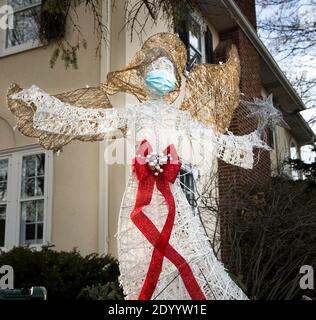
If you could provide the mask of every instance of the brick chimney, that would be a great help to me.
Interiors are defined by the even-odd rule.
[[[271,175],[271,169],[270,156],[269,152],[260,152],[260,157],[258,157],[258,150],[255,151],[256,156],[255,160],[256,164],[253,170],[247,170],[227,164],[219,159],[219,196],[220,210],[224,218],[222,222],[221,235],[224,242],[221,253],[223,262],[233,271],[236,269],[229,257],[231,256],[231,249],[229,245],[225,245],[227,237],[224,220],[232,218],[232,212],[229,212],[230,203],[232,207],[238,200],[238,195],[244,187],[250,184],[264,181],[269,179]],[[262,96],[261,95],[260,56],[240,28],[237,26],[233,28],[225,31],[220,34],[220,41],[234,43],[237,47],[239,52],[241,63],[241,81],[240,88],[245,97],[249,99]],[[257,125],[256,121],[247,117],[249,111],[244,106],[239,106],[236,110],[230,127],[230,131],[237,135],[242,135],[247,134],[256,129]],[[234,0],[240,8],[253,26],[256,28],[256,15],[255,0]],[[226,61],[222,54],[223,50],[215,51],[215,59],[218,61]]]
[[[256,30],[257,28],[256,9],[256,0],[235,0],[235,2],[253,26]]]

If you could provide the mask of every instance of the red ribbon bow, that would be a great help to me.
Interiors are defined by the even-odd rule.
[[[156,172],[150,168],[145,159],[148,154],[152,152],[152,148],[148,141],[144,140],[140,145],[135,159],[133,165],[133,170],[136,174],[138,181],[138,187],[136,201],[134,209],[131,214],[132,221],[147,239],[154,247],[148,271],[142,288],[138,298],[140,300],[150,300],[156,288],[162,269],[164,256],[174,264],[178,270],[191,299],[196,300],[204,300],[206,299],[201,289],[198,284],[190,267],[186,260],[171,246],[169,242],[173,227],[175,218],[175,201],[172,193],[170,189],[170,183],[173,184],[178,176],[181,166],[175,147],[171,145],[164,151],[164,155],[170,155],[169,160],[164,166],[162,172]],[[151,201],[155,184],[165,199],[168,206],[168,215],[161,233],[159,231],[150,219],[142,211],[143,207],[149,205]]]

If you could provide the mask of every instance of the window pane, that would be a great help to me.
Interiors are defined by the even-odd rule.
[[[43,196],[44,194],[44,177],[40,178],[37,178],[36,194],[36,196]]]
[[[25,198],[37,196],[44,196],[44,185],[45,179],[44,181],[45,165],[45,154],[40,154],[36,155],[27,156],[23,157],[22,168],[22,184],[21,189],[22,198]]]
[[[23,162],[23,172],[25,175],[25,177],[34,177],[35,175],[36,166],[36,162],[35,157],[31,156],[32,157],[26,157],[24,161]]]
[[[190,28],[189,37],[190,45],[199,51],[201,51],[201,46],[202,48],[201,42],[202,44],[201,33],[201,26],[193,19],[192,18]]]
[[[6,33],[6,48],[8,48],[27,43],[32,43],[38,39],[38,26],[36,22],[40,15],[40,6],[32,8],[22,11],[18,12],[14,14],[14,29],[8,29]]]
[[[27,224],[26,227],[26,232],[25,232],[26,234],[25,239],[27,244],[30,240],[35,240],[35,232],[36,224]]]
[[[20,237],[20,241],[21,245],[32,244],[41,244],[43,239],[43,224],[44,216],[43,218],[44,212],[44,200],[38,200],[34,201],[30,201],[22,202],[21,207],[21,220]]]
[[[9,0],[8,3],[10,5],[16,10],[17,9],[21,9],[26,7],[27,6],[32,5],[41,4],[41,0]]]
[[[31,197],[35,196],[35,178],[32,178],[28,179],[24,179],[22,183],[22,197],[24,198]]]
[[[25,156],[23,158],[23,163],[22,168],[23,176],[28,177],[43,176],[45,172],[45,154],[37,154],[39,155],[35,155]]]
[[[195,205],[194,200],[195,199],[194,194],[195,191],[194,178],[192,173],[182,169],[180,172],[180,176],[181,186],[183,190],[190,205],[193,206]]]
[[[44,202],[43,200],[41,201],[37,201],[37,222],[42,222],[44,221],[43,217],[44,213]]]
[[[290,151],[290,155],[291,159],[296,160],[294,159],[298,159],[298,154],[296,145],[293,143],[291,145]]]
[[[0,205],[0,247],[4,247],[5,243],[5,234],[6,216],[6,205]]]
[[[270,127],[268,130],[268,145],[272,148],[274,148],[274,132]]]
[[[0,160],[0,182],[7,181],[8,171],[8,160],[6,159],[2,160]]]
[[[36,222],[36,202],[34,201],[30,201],[22,203],[21,208],[22,219],[26,221],[26,223],[35,222]]]
[[[298,149],[295,143],[292,142],[291,144],[290,151],[290,158],[293,160],[299,159],[299,156]],[[293,180],[298,180],[300,178],[300,174],[299,171],[292,169],[292,176]]]
[[[30,201],[22,202],[21,207],[21,219],[27,223],[43,222],[44,202],[44,200],[37,200],[35,201]]]
[[[43,240],[43,224],[41,223],[42,224],[37,224],[37,239],[38,241]]]
[[[202,58],[201,54],[196,51],[191,47],[190,48],[190,64],[192,65],[198,63],[196,64],[201,64],[202,62]],[[194,58],[194,62],[193,60]]]
[[[5,202],[7,198],[7,183],[5,182],[0,182],[0,202]]]
[[[37,176],[43,176],[45,173],[45,154],[38,154],[40,155],[36,155],[36,164],[37,172]]]
[[[8,159],[2,159],[4,160],[0,160],[0,202],[5,202],[7,198],[7,188],[8,170]]]

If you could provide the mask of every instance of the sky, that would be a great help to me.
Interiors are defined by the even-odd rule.
[[[316,79],[316,54],[315,49],[307,51],[294,57],[292,56],[285,58],[285,55],[278,51],[283,48],[279,41],[273,40],[273,34],[259,29],[258,32],[260,37],[268,48],[283,71],[286,74],[290,81],[295,78],[305,74],[307,79]],[[293,4],[289,4],[282,13],[279,7],[274,5],[263,8],[257,5],[257,10],[258,22],[271,17],[276,18],[284,16],[289,16],[294,19],[296,18],[302,28],[308,28],[316,23],[316,0],[298,0]],[[311,153],[311,147],[307,146],[302,148],[302,158],[307,162],[314,161],[316,155]],[[315,107],[301,112],[301,113],[305,120],[309,122],[312,118],[316,117],[316,105]],[[316,87],[310,90],[311,96],[316,96]],[[316,134],[316,124],[310,124],[310,125]],[[312,106],[305,100],[305,104],[309,107]],[[304,38],[300,43],[304,44]]]

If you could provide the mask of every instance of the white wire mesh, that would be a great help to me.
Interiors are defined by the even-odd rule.
[[[135,127],[136,140],[135,147],[144,139],[148,140],[156,152],[161,152],[171,143],[175,145],[178,153],[202,173],[208,175],[216,169],[216,160],[217,156],[230,163],[251,168],[253,163],[253,146],[265,146],[255,134],[242,137],[236,137],[231,134],[227,135],[216,135],[212,130],[189,118],[187,114],[166,104],[163,100],[147,101],[138,107],[136,113],[129,119]],[[208,299],[215,300],[243,300],[248,298],[228,275],[223,266],[216,258],[200,218],[194,211],[188,202],[181,186],[181,182],[178,178],[172,189],[176,204],[176,217],[171,237],[170,243],[186,260],[189,264],[199,285]],[[143,284],[150,263],[153,247],[131,221],[130,216],[136,200],[137,182],[136,177],[132,174],[128,182],[122,203],[119,217],[118,242],[118,256],[121,274],[120,280],[126,295],[126,299],[137,299]],[[172,263],[165,258],[161,275],[152,299],[166,300],[173,299],[186,300],[190,298],[177,269]],[[144,208],[144,212],[153,222],[160,232],[166,219],[168,209],[164,199],[155,187],[151,204]],[[236,159],[231,156],[235,154],[243,154]],[[213,220],[206,218],[210,225]],[[184,145],[189,148],[184,149]]]
[[[145,72],[145,74],[155,70],[164,71],[165,71],[175,76],[175,69],[173,64],[169,59],[165,57],[160,57],[162,58],[159,58],[149,65]]]
[[[18,97],[30,105],[34,103],[38,108],[34,117],[34,126],[48,132],[67,134],[76,130],[77,134],[88,135],[113,131],[127,125],[130,131],[135,130],[135,148],[144,139],[148,140],[155,151],[162,152],[168,145],[173,144],[181,158],[190,163],[202,173],[207,174],[214,171],[216,157],[221,158],[228,163],[247,168],[253,168],[253,147],[259,147],[269,149],[260,139],[257,132],[244,136],[237,137],[230,133],[223,135],[216,134],[209,128],[194,119],[187,113],[171,106],[162,99],[147,101],[140,105],[119,109],[108,109],[104,110],[79,108],[64,104],[57,99],[50,96],[35,86],[28,90],[24,90]],[[216,259],[206,233],[199,216],[195,214],[188,202],[178,179],[172,187],[172,191],[176,202],[176,217],[170,243],[188,262],[201,288],[208,299],[224,300],[229,299],[248,299],[242,291],[229,276],[220,262]],[[142,286],[149,264],[153,249],[152,246],[131,221],[130,216],[134,206],[137,187],[136,177],[131,175],[122,201],[118,229],[118,256],[121,274],[121,282],[128,299],[136,299]],[[155,299],[174,299],[185,300],[190,298],[174,265],[164,258],[163,270],[153,297]],[[160,231],[163,227],[167,213],[166,203],[161,195],[155,188],[152,201],[144,210]]]
[[[122,119],[116,109],[112,108],[105,109],[103,108],[87,108],[77,107],[67,103],[65,103],[54,97],[48,94],[37,86],[33,85],[29,89],[25,89],[18,93],[12,95],[11,99],[20,99],[32,108],[32,104],[36,106],[36,111],[33,118],[33,125],[35,129],[51,133],[75,136],[91,136],[99,134],[105,134],[116,129],[124,127],[125,123],[125,117]]]
[[[171,188],[175,199],[177,212],[170,243],[188,262],[199,285],[207,298],[211,300],[243,300],[248,298],[228,275],[223,266],[216,258],[213,251],[199,217],[190,206],[180,185],[179,178]],[[120,280],[126,295],[126,299],[137,299],[145,278],[153,250],[152,246],[131,221],[130,214],[136,199],[137,183],[136,177],[132,175],[129,180],[122,204],[119,219],[118,245],[119,261],[121,275]],[[190,298],[177,269],[172,263],[165,258],[162,272],[152,299],[167,300],[173,299],[189,300]],[[168,208],[161,194],[155,188],[151,204],[144,209],[144,213],[149,217],[157,227],[161,231],[167,215]]]

